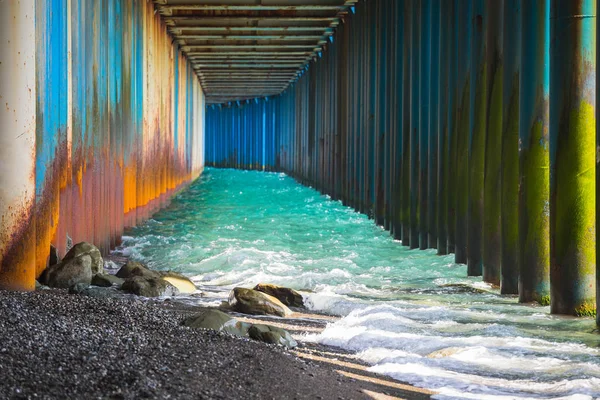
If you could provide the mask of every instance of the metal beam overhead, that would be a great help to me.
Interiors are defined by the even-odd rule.
[[[191,62],[201,82],[209,104],[220,102],[226,103],[251,98],[279,94],[300,76],[306,65],[316,58],[326,47],[335,30],[356,0],[163,0],[154,0],[156,9],[168,25],[170,33]]]

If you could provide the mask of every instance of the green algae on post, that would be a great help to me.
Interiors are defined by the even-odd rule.
[[[550,253],[549,188],[549,54],[550,49],[549,32],[550,28],[549,9],[549,0],[533,0],[522,4],[521,77],[520,90],[519,177],[520,186],[519,197],[519,263],[521,267],[519,279],[519,301],[524,302],[536,301],[542,303],[544,298],[550,294],[549,279]]]
[[[550,203],[551,263],[551,311],[556,314],[585,315],[593,314],[596,292],[596,125],[596,18],[579,18],[588,15],[596,15],[596,1],[592,0],[554,0],[551,7],[552,33],[551,64],[551,81],[552,93],[550,109],[551,194]]]

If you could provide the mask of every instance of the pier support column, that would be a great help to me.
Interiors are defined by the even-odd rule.
[[[431,48],[431,5],[429,0],[421,0],[420,42],[421,46],[420,51],[421,55],[420,68],[420,84],[421,88],[419,106],[420,111],[419,140],[419,247],[422,251],[429,248],[429,231],[428,218],[429,188],[428,184],[429,170],[429,139],[431,126],[430,125],[430,90]]]
[[[551,0],[551,70],[550,135],[551,169],[550,182],[551,292],[551,312],[555,314],[592,315],[595,311],[596,282],[595,207],[596,129],[595,109],[596,105],[596,0]]]
[[[501,281],[501,294],[518,294],[519,258],[518,249],[519,245],[518,210],[519,170],[519,95],[521,40],[521,0],[504,0],[503,37],[503,90],[502,129],[501,200],[501,250],[502,254]]]
[[[452,19],[453,2],[449,1],[440,1],[439,24],[440,29],[439,36],[440,62],[441,66],[438,69],[440,74],[439,83],[439,115],[438,150],[438,175],[437,198],[438,209],[437,218],[437,243],[438,255],[444,255],[448,254],[448,230],[447,226],[448,218],[448,201],[449,141],[451,125],[450,113],[451,103],[450,75],[452,59],[451,55],[453,26]]]
[[[420,215],[419,210],[420,189],[419,180],[420,167],[419,152],[421,107],[420,98],[420,82],[421,78],[420,73],[421,46],[420,37],[421,11],[421,3],[415,1],[412,5],[412,38],[411,61],[411,124],[410,161],[410,249],[419,248],[419,230],[420,224],[419,219]]]
[[[519,203],[519,230],[520,258],[519,301],[524,302],[538,301],[542,304],[549,304],[549,155],[549,0],[533,0],[522,3],[521,79],[520,84],[520,129],[519,174],[520,178]]]
[[[484,11],[484,0],[473,0],[472,38],[471,80],[472,84],[470,100],[471,119],[469,133],[469,156],[468,163],[469,167],[468,192],[468,233],[467,258],[468,272],[469,276],[482,276],[483,262],[483,222],[485,155],[486,126],[487,116],[487,70],[485,62],[485,27],[486,23]]]
[[[457,82],[458,100],[456,143],[456,204],[455,237],[455,262],[461,264],[467,264],[468,199],[469,187],[469,139],[471,124],[470,108],[471,104],[471,78],[472,34],[473,4],[471,0],[459,0],[457,9],[458,17],[458,78]],[[475,276],[481,275],[481,271],[476,269],[468,269],[468,276]]]
[[[484,185],[483,256],[483,280],[496,285],[500,285],[501,264],[501,191],[501,167],[502,159],[500,150],[502,146],[502,128],[503,58],[502,54],[503,24],[503,12],[504,0],[486,0],[485,20],[486,28],[486,53],[485,57],[487,81],[486,79],[487,96],[485,173]]]
[[[10,1],[0,2],[0,41],[2,48],[0,55],[0,96],[2,103],[0,110],[0,162],[1,166],[0,183],[0,288],[15,290],[35,290],[36,260],[35,256],[36,244],[35,216],[36,114],[36,75],[35,0],[17,2]]]
[[[412,112],[411,99],[411,76],[412,64],[411,59],[412,37],[412,15],[413,9],[411,0],[403,1],[403,34],[404,38],[403,45],[403,74],[402,78],[403,84],[403,106],[401,111],[403,115],[402,122],[402,146],[401,189],[402,195],[401,206],[402,242],[403,246],[410,246],[411,240],[410,233],[411,187],[410,183],[411,159],[411,139],[412,135],[411,128],[411,116]]]
[[[449,148],[448,152],[447,195],[447,200],[448,204],[447,211],[447,243],[448,253],[455,253],[456,245],[456,218],[457,196],[457,159],[458,137],[458,123],[460,96],[460,91],[458,81],[459,60],[458,56],[459,42],[459,9],[461,4],[461,0],[451,0],[450,29],[450,46],[448,88],[448,130],[449,134],[448,143]]]
[[[439,96],[439,86],[441,70],[440,61],[440,17],[441,7],[443,2],[440,0],[432,0],[431,7],[431,48],[430,71],[430,126],[429,149],[428,201],[428,248],[437,249],[439,201],[438,192],[438,169],[439,157],[438,147],[439,143],[438,138],[440,134],[440,122],[439,115],[440,111]]]

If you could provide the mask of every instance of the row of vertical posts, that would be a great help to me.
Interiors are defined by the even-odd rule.
[[[596,120],[596,0],[570,0],[377,0],[359,2],[319,60],[285,93],[271,100],[275,105],[275,167],[373,217],[406,246],[423,249],[436,248],[439,255],[454,253],[456,263],[467,264],[467,273],[499,287],[503,294],[519,294],[519,301],[550,304],[553,314],[594,315],[596,307],[596,206],[597,127]]]
[[[34,290],[36,277],[47,267],[51,244],[63,256],[72,244],[82,241],[93,243],[105,253],[118,244],[125,228],[141,222],[167,203],[171,195],[202,173],[204,150],[203,146],[204,94],[192,66],[169,36],[166,25],[155,11],[153,3],[142,0],[44,0],[0,1],[0,40],[3,50],[0,54],[0,96],[3,100],[0,117],[0,289]]]
[[[205,161],[207,166],[223,168],[232,168],[250,170],[259,170],[274,171],[276,162],[275,157],[275,108],[277,104],[266,98],[245,101],[232,104],[211,105],[206,108],[206,142]]]

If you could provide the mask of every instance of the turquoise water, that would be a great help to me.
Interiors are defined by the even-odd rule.
[[[177,270],[192,277],[206,296],[192,300],[217,306],[234,286],[251,287],[260,282],[280,284],[302,290],[310,309],[338,314],[343,318],[327,327],[323,333],[305,336],[304,340],[338,346],[356,352],[359,357],[373,365],[372,370],[440,392],[439,398],[505,399],[546,398],[590,399],[600,396],[600,339],[592,319],[578,319],[550,316],[548,307],[519,305],[514,297],[505,297],[476,278],[466,278],[466,266],[453,264],[453,255],[440,257],[433,251],[408,250],[369,219],[282,174],[227,170],[207,169],[199,180],[175,197],[171,205],[145,224],[129,231],[119,252],[145,262],[154,268]]]

